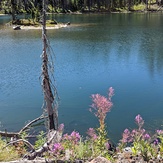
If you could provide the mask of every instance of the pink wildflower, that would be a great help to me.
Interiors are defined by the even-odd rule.
[[[158,145],[159,144],[159,140],[157,139],[154,140],[154,145]]]
[[[144,122],[144,121],[140,115],[139,114],[135,117],[135,121],[139,127],[140,128],[143,126]]]
[[[87,132],[87,133],[90,137],[91,139],[96,140],[97,138],[97,136],[95,130],[93,128],[89,128]]]
[[[105,113],[109,112],[112,106],[112,102],[107,99],[106,97],[102,96],[99,94],[93,94],[92,96],[93,104],[90,106],[96,110],[99,110],[96,115],[97,115],[97,117],[101,114],[99,113],[107,114]]]
[[[133,131],[132,129],[131,136],[132,138],[136,138],[137,137],[141,138],[145,133],[146,132],[145,129],[137,129],[139,130],[134,129]]]
[[[64,150],[63,146],[59,143],[55,143],[57,144],[54,144],[53,151],[55,154],[59,154],[62,150]]]
[[[111,147],[110,143],[106,142],[108,143],[105,143],[105,146],[108,151]]]
[[[81,137],[79,133],[74,131],[69,135],[68,134],[64,134],[62,139],[68,141],[69,141],[75,144],[79,141]]]
[[[131,133],[132,136],[136,134],[137,134],[137,132],[134,128]]]
[[[66,133],[67,134],[64,134],[62,139],[65,140],[71,140],[71,136]]]
[[[58,130],[59,132],[63,132],[64,128],[64,124],[63,123],[59,125]]]
[[[163,130],[158,130],[156,131],[158,135],[162,135],[163,134]]]
[[[129,130],[127,129],[125,129],[122,136],[122,141],[121,139],[122,143],[126,143],[131,142],[131,134]]]
[[[80,139],[81,137],[79,133],[74,131],[73,131],[70,136],[71,136],[71,140],[76,144]]]
[[[143,138],[146,140],[149,140],[150,139],[150,135],[149,134],[145,134],[144,136],[143,134]]]
[[[113,96],[114,91],[112,87],[110,87],[109,90],[109,96],[107,99],[106,97],[99,94],[94,94],[90,97],[92,97],[93,104],[92,102],[91,108],[94,109],[95,113],[94,113],[96,117],[98,117],[100,124],[101,128],[104,128],[104,121],[107,113],[110,111],[113,104],[111,101],[111,97]]]

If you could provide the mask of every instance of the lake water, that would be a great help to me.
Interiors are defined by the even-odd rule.
[[[121,136],[121,134],[125,128],[131,128],[135,127],[134,119],[137,114],[141,114],[144,119],[148,129],[163,128],[163,32],[163,14],[159,13],[150,13],[146,14],[141,13],[137,14],[121,14],[85,15],[55,15],[55,19],[59,22],[71,22],[70,27],[54,30],[48,30],[48,36],[55,55],[55,74],[56,84],[60,98],[59,107],[59,122],[65,124],[65,131],[70,132],[75,129],[84,135],[86,131],[89,127],[98,127],[98,122],[95,116],[88,111],[91,104],[91,94],[99,93],[103,95],[107,95],[108,88],[112,86],[115,90],[115,94],[112,99],[114,105],[106,120],[110,138],[116,142]],[[25,30],[15,31],[3,24],[10,20],[10,16],[0,16],[0,112],[0,130],[17,131],[27,122],[39,116],[42,112],[42,106],[43,98],[39,78],[41,71],[41,60],[40,56],[42,52],[41,30]]]

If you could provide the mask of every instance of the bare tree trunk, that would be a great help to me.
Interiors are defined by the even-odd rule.
[[[15,16],[16,12],[16,7],[17,3],[16,5],[15,0],[11,0],[11,6],[12,12],[11,10],[12,14],[12,21],[14,22],[16,19],[16,14]]]
[[[148,0],[146,0],[145,4],[146,2],[146,12],[148,9]]]
[[[128,0],[128,11],[132,10],[131,9],[131,0]]]
[[[97,0],[97,2],[98,12],[100,9],[100,0]]]
[[[48,69],[48,60],[47,49],[48,45],[46,35],[46,0],[43,0],[43,16],[42,33],[43,46],[42,61],[42,83],[43,91],[45,102],[45,106],[47,111],[48,117],[48,130],[53,130],[51,129],[57,130],[58,126],[58,121],[57,108],[55,108],[54,104],[54,100],[55,100],[53,95],[51,87],[49,74]]]

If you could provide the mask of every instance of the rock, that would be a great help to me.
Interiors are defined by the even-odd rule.
[[[88,163],[110,163],[112,162],[106,159],[107,158],[101,157],[100,156],[94,159],[90,162]]]
[[[72,23],[69,22],[65,24],[69,25]]]
[[[13,29],[16,30],[20,30],[21,28],[21,26],[17,25],[18,26],[14,26]]]
[[[122,150],[125,152],[132,153],[132,151],[131,147],[127,147]]]

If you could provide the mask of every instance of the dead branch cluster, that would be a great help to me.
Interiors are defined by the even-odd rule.
[[[45,152],[51,150],[51,144],[57,142],[59,142],[61,138],[61,133],[57,132],[59,131],[53,130],[49,131],[47,138],[47,141],[43,146],[36,150],[35,149],[34,147],[28,140],[21,138],[21,134],[26,131],[35,123],[39,121],[44,119],[45,117],[41,115],[41,116],[31,121],[27,124],[18,132],[14,132],[0,131],[0,135],[1,137],[10,138],[10,141],[8,143],[2,150],[8,146],[18,144],[16,143],[23,142],[25,146],[27,146],[30,151],[26,154],[25,154],[23,158],[30,160],[32,160],[36,158],[38,155],[38,157],[42,155]]]

